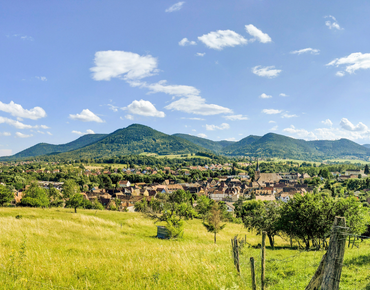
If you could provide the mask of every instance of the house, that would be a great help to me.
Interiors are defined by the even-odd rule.
[[[132,186],[130,185],[132,184],[128,181],[126,180],[122,180],[120,181],[119,182],[119,187],[124,188]]]
[[[262,195],[260,196],[256,196],[256,200],[259,201],[257,200],[264,201],[276,201],[276,199],[274,195]]]
[[[233,204],[229,202],[225,202],[226,207],[228,212],[232,212],[233,213],[235,209],[234,205]]]

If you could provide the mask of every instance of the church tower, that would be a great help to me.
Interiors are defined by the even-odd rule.
[[[258,161],[258,157],[257,160],[257,165],[255,173],[255,180],[258,180],[260,177],[260,170]]]

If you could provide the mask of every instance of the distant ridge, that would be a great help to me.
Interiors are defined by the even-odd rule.
[[[186,134],[179,134],[169,135],[140,124],[133,124],[125,128],[119,129],[110,134],[92,134],[83,136],[67,144],[55,145],[40,143],[12,156],[0,158],[1,161],[12,160],[42,156],[52,155],[58,159],[71,159],[90,158],[88,159],[147,153],[155,153],[159,155],[185,154],[203,152],[207,152],[227,156],[240,156],[270,158],[280,158],[319,161],[327,159],[342,158],[355,158],[369,161],[370,155],[370,145],[360,145],[347,139],[342,139],[333,141],[325,140],[307,141],[293,138],[273,133],[269,133],[262,136],[250,135],[237,142],[229,141],[214,141]]]

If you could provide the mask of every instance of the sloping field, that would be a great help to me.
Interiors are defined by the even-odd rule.
[[[230,247],[230,240],[235,234],[247,235],[247,241],[253,245],[260,243],[260,237],[247,232],[241,225],[230,224],[217,236],[218,244],[213,244],[213,235],[206,231],[199,220],[189,221],[186,225],[184,238],[176,241],[160,240],[155,238],[156,228],[152,221],[144,218],[138,213],[80,210],[75,214],[69,209],[0,208],[0,289],[251,289],[249,258],[253,256],[256,261],[258,279],[260,275],[260,250],[250,247],[245,249],[241,259],[242,276],[237,275],[231,256]],[[267,249],[266,258],[266,271],[267,289],[304,289],[317,267],[323,253],[319,251],[302,252],[288,248],[288,242],[278,238],[276,250]],[[370,241],[364,241],[359,248],[346,249],[344,268],[342,274],[341,289],[370,289]],[[17,220],[16,215],[23,215]]]

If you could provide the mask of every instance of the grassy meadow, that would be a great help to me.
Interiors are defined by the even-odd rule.
[[[230,239],[237,234],[247,237],[247,242],[256,246],[260,243],[261,237],[248,232],[241,225],[229,224],[217,237],[217,246],[213,242],[213,234],[207,233],[199,220],[187,221],[184,236],[181,240],[159,240],[155,238],[156,228],[152,221],[145,218],[140,213],[128,213],[88,210],[78,210],[77,215],[70,209],[0,208],[0,289],[229,289],[251,289],[249,258],[255,257],[258,279],[260,275],[260,249],[251,247],[244,248],[241,258],[241,277],[237,274],[232,261],[230,247]],[[267,289],[304,289],[313,275],[324,252],[320,251],[301,252],[290,248],[287,241],[277,238],[277,250],[267,249],[266,258],[266,271]],[[359,248],[346,249],[345,258],[341,282],[341,289],[370,289],[370,239],[361,243]],[[16,218],[17,214],[23,217]]]

